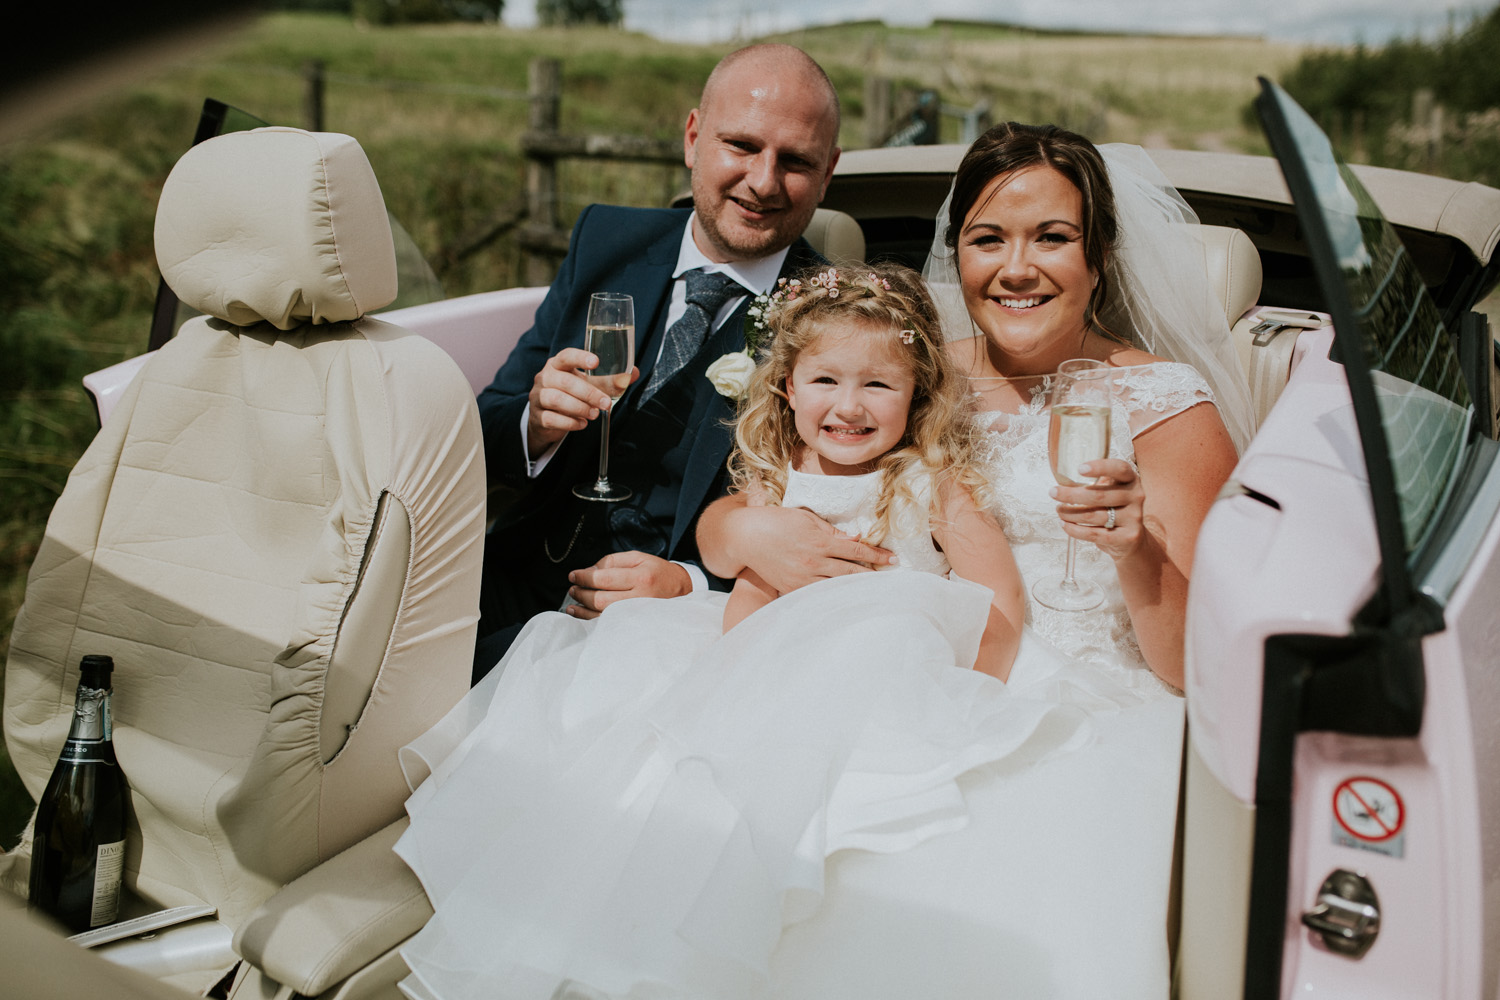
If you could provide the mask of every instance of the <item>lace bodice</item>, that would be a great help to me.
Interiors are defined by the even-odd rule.
[[[994,511],[1012,547],[1028,592],[1027,623],[1042,637],[1070,655],[1099,664],[1126,669],[1154,680],[1141,655],[1111,560],[1094,545],[1079,543],[1075,573],[1100,585],[1107,595],[1105,605],[1089,612],[1060,612],[1042,606],[1029,596],[1029,587],[1036,579],[1062,570],[1067,540],[1048,492],[1056,483],[1048,466],[1048,405],[1046,380],[1041,380],[1019,413],[984,412],[978,415],[988,431],[985,459],[994,494]],[[1209,386],[1191,366],[1166,361],[1122,369],[1119,384],[1123,390],[1111,420],[1111,457],[1134,461],[1133,437],[1196,404],[1214,400]]]
[[[788,479],[782,506],[809,509],[845,532],[867,535],[875,524],[875,506],[881,473],[876,472],[857,476],[824,476],[788,470]],[[933,544],[929,519],[922,515],[927,509],[931,495],[931,478],[924,476],[912,488],[919,510],[908,510],[896,518],[891,536],[879,544],[897,554],[898,562],[896,567],[946,575],[950,568],[947,559]]]

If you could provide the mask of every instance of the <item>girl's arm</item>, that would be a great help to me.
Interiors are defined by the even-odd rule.
[[[933,523],[933,538],[944,552],[956,575],[989,588],[994,594],[974,668],[1005,681],[1008,677],[1020,642],[1025,606],[1024,588],[1008,541],[994,518],[978,508],[969,492],[956,484],[940,484],[940,516]]]
[[[735,581],[724,612],[723,629],[726,633],[755,611],[765,606],[779,596],[778,590],[767,583],[754,569],[741,565],[734,573]],[[743,494],[734,494],[723,499],[736,501],[736,509],[742,511],[757,511],[782,510],[779,506],[767,502],[768,498],[759,484],[752,484],[751,488]]]
[[[1066,533],[1097,545],[1113,558],[1127,607],[1144,659],[1157,675],[1179,690],[1183,685],[1184,633],[1188,585],[1199,527],[1236,462],[1235,450],[1215,407],[1199,403],[1135,436],[1134,447],[1139,474],[1121,459],[1089,463],[1091,474],[1109,477],[1098,485],[1056,490]],[[1115,530],[1105,530],[1109,507],[1116,508]]]
[[[780,594],[770,586],[754,571],[746,568],[736,579],[725,608],[723,622],[723,631],[728,632],[755,611],[767,605]]]

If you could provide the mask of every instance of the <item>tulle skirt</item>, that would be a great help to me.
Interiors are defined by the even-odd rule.
[[[1171,759],[1156,802],[1143,802],[1128,776],[1167,757],[1165,741],[1151,737],[1152,753],[1122,743],[1104,767],[1097,752],[1099,726],[1135,715],[1180,738],[1180,707],[1092,683],[1088,672],[1028,636],[1009,686],[971,670],[990,596],[978,586],[919,573],[878,573],[836,578],[782,597],[721,636],[722,595],[621,602],[593,623],[549,613],[528,625],[501,665],[433,730],[402,752],[415,791],[407,807],[413,822],[396,849],[419,876],[435,908],[435,918],[401,951],[413,973],[401,986],[413,997],[590,997],[669,998],[947,996],[971,981],[987,996],[1087,995],[1005,988],[1056,981],[1079,952],[1068,919],[1091,902],[1052,899],[1073,866],[1092,872],[1098,857],[1068,856],[1128,791],[1112,853],[1155,881],[1129,813],[1139,806],[1172,819],[1177,761]],[[1143,983],[1165,969],[1164,925],[1146,936]],[[1120,903],[1144,895],[1165,914],[1166,868],[1157,888],[1122,879]],[[1009,949],[996,924],[1019,927],[1024,942]],[[1070,936],[1033,943],[1034,926]],[[1095,898],[1116,898],[1107,884]]]

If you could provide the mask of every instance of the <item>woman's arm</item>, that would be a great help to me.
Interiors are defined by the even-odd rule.
[[[1146,662],[1161,678],[1180,690],[1183,684],[1184,631],[1188,585],[1199,527],[1236,462],[1235,450],[1215,407],[1199,403],[1141,433],[1134,440],[1137,472],[1123,460],[1104,460],[1087,464],[1088,474],[1108,477],[1097,485],[1054,490],[1066,533],[1097,545],[1113,558],[1137,639]],[[1115,528],[1105,528],[1109,508],[1115,508]]]
[[[848,536],[806,509],[747,505],[744,495],[730,495],[713,502],[700,516],[696,531],[697,546],[705,569],[725,579],[739,577],[747,567],[756,571],[777,593],[785,593],[820,579],[862,571],[894,561],[891,553]]]
[[[940,517],[933,524],[933,538],[946,555],[956,575],[989,588],[994,594],[974,668],[1005,681],[1008,677],[1019,645],[1024,618],[1025,596],[1023,584],[1008,541],[995,519],[977,507],[968,491],[952,483],[940,486]]]

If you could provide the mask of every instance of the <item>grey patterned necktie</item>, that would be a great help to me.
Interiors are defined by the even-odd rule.
[[[641,398],[643,402],[651,397],[661,385],[690,361],[700,348],[716,315],[726,302],[735,297],[746,294],[744,288],[727,273],[696,270],[686,272],[686,309],[682,316],[666,330],[662,350]]]

